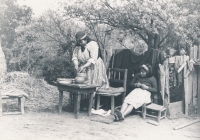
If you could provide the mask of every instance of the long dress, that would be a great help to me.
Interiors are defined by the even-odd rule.
[[[99,50],[100,50],[98,45],[97,42],[93,41],[90,41],[90,42],[86,44],[85,49],[82,53],[81,47],[76,47],[73,52],[72,62],[74,60],[78,60],[79,67],[80,66],[86,64],[88,61],[92,63],[91,64],[90,66],[86,68],[86,72],[88,77],[88,83],[90,84],[94,84],[99,86],[102,88],[109,88],[109,84],[108,79],[106,73],[106,69],[103,61],[101,57],[99,57]]]

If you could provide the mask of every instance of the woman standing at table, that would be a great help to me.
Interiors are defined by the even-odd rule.
[[[74,64],[75,68],[77,72],[86,72],[88,77],[88,84],[94,84],[99,86],[102,88],[108,88],[109,86],[108,79],[106,73],[106,69],[103,61],[101,57],[101,54],[100,49],[97,43],[88,37],[86,33],[83,31],[78,31],[75,36],[78,46],[76,46],[75,50],[74,48],[72,60]]]

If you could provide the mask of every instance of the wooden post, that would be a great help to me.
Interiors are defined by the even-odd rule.
[[[103,49],[103,54],[104,64],[106,64],[106,51],[107,50]]]
[[[189,85],[188,77],[188,75],[185,79],[184,77],[184,94],[185,108],[185,113],[188,117],[188,111],[189,111],[188,107],[189,101],[189,89],[188,91],[189,86],[188,83]],[[184,66],[183,74],[185,75],[187,70],[186,66],[185,68]],[[185,63],[186,61],[186,56],[183,56],[184,60]]]
[[[190,105],[188,109],[190,110],[188,110],[189,114],[187,115],[189,115],[193,114],[193,110],[192,107],[193,109],[193,104],[192,100],[193,96],[193,92],[196,92],[194,91],[193,90],[193,81],[194,81],[192,72],[190,72],[187,77],[188,77],[188,104]]]
[[[195,70],[192,74],[192,102],[194,106],[197,106],[197,98],[196,98],[198,91],[197,90],[197,85],[198,83],[197,78],[198,80],[197,76],[198,78],[197,72],[198,72],[195,68]]]
[[[198,48],[195,44],[194,49],[194,60],[197,60],[198,56]]]
[[[198,103],[197,114],[200,114],[200,68],[198,68],[198,90],[197,101]]]
[[[0,116],[2,116],[2,99],[1,90],[0,93]]]
[[[170,98],[169,83],[169,63],[168,65],[167,61],[163,62],[167,64],[164,65],[165,71],[165,92],[167,93],[167,97],[165,94],[164,99],[164,103],[163,101],[164,107],[166,107],[167,111],[167,115],[171,116],[170,115],[169,105],[170,103]]]
[[[198,47],[198,54],[197,58],[200,59],[200,44]]]

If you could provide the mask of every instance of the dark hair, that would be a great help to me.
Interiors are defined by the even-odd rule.
[[[80,45],[80,41],[82,40],[86,40],[87,43],[91,42],[89,41],[94,41],[94,40],[90,38],[90,37],[86,35],[84,38],[77,42],[77,45],[81,46],[81,49],[82,53],[85,49],[86,48]],[[100,46],[99,45],[98,55],[98,59],[99,57],[103,58],[101,52]]]
[[[144,64],[140,66],[140,70],[144,70],[147,74],[146,75],[147,77],[151,77],[152,75],[152,66],[149,64]]]
[[[87,43],[91,42],[89,41],[94,41],[94,40],[90,38],[87,36],[83,38],[84,39],[79,40],[76,42],[76,46],[81,46],[81,40],[86,40]]]

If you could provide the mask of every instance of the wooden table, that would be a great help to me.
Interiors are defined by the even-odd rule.
[[[75,118],[77,119],[80,112],[80,106],[81,94],[89,94],[89,101],[88,116],[92,115],[91,114],[92,105],[93,101],[93,95],[96,90],[97,85],[90,85],[82,84],[84,85],[79,84],[75,84],[65,85],[58,84],[57,87],[59,91],[59,114],[61,114],[62,110],[63,91],[66,91],[72,93],[74,98],[74,110]]]

